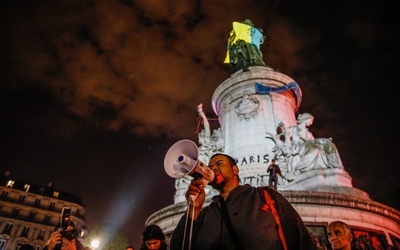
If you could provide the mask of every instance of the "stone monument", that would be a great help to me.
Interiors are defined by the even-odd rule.
[[[265,65],[260,57],[259,46],[263,37],[260,32],[251,32],[254,27],[250,20],[238,24],[247,25],[247,33],[241,34],[239,41],[232,30],[228,44],[228,62],[234,70],[230,77],[219,85],[212,96],[212,106],[221,127],[211,132],[208,120],[203,111],[201,103],[198,107],[199,117],[202,121],[204,127],[199,133],[199,159],[206,164],[211,155],[217,152],[223,152],[234,157],[240,170],[241,182],[256,186],[268,185],[267,167],[273,158],[277,159],[277,163],[281,168],[283,178],[279,179],[278,189],[291,203],[299,213],[311,232],[322,246],[327,243],[326,227],[329,222],[336,220],[344,221],[350,226],[355,237],[355,242],[365,244],[372,249],[388,249],[391,245],[400,248],[400,211],[372,200],[367,193],[352,186],[352,179],[343,165],[337,148],[331,138],[315,138],[307,128],[312,125],[314,118],[309,112],[296,115],[302,100],[301,88],[293,79]],[[174,204],[154,213],[147,219],[146,224],[155,223],[162,227],[168,238],[188,206],[184,197],[190,177],[176,179],[175,187],[176,191]],[[215,193],[211,187],[207,187],[209,191],[207,197],[208,202]],[[250,38],[251,34],[256,34],[256,40]],[[237,50],[247,56],[238,55]]]

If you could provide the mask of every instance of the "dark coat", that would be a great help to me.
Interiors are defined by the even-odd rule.
[[[253,187],[247,184],[238,187],[231,191],[226,203],[227,210],[239,240],[245,249],[258,250],[272,249],[276,250],[283,249],[274,217],[270,209],[265,209],[265,201],[262,190],[266,188],[274,202],[280,218],[287,244],[289,250],[300,250],[304,249],[308,250],[317,249],[315,243],[300,216],[294,208],[281,194],[274,190],[264,187]],[[204,208],[199,217],[193,224],[192,242],[190,244],[192,250],[196,249],[200,250],[223,249],[231,250],[235,249],[235,245],[230,236],[221,215],[220,204],[222,197],[218,195],[214,197],[210,205]],[[181,250],[182,246],[186,217],[185,212],[172,235],[170,246],[170,250]],[[189,243],[191,223],[190,219],[187,226],[185,249],[188,249]]]

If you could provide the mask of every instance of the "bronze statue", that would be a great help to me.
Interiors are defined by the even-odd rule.
[[[260,50],[260,46],[264,41],[265,36],[263,34],[263,30],[255,27],[251,20],[247,19],[241,23],[237,22],[233,22],[233,29],[228,40],[227,53],[224,63],[229,63],[231,74],[241,69],[247,71],[249,66],[258,65],[265,65],[265,64],[262,58],[262,54]]]

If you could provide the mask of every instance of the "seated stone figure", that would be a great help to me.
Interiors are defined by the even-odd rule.
[[[288,181],[293,180],[295,176],[310,170],[316,169],[339,168],[343,168],[340,156],[336,147],[331,138],[315,138],[307,128],[312,125],[314,118],[310,113],[303,113],[298,116],[297,125],[289,127],[287,131],[282,123],[278,128],[278,134],[274,140],[277,144],[274,150],[275,156],[280,162],[282,166],[283,174]]]

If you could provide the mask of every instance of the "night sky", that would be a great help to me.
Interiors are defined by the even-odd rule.
[[[339,151],[345,168],[353,179],[353,186],[366,192],[375,200],[400,209],[398,162],[400,125],[397,117],[398,93],[399,28],[395,25],[398,9],[394,1],[269,1],[251,0],[247,1],[125,0],[44,0],[38,1],[17,0],[3,2],[0,11],[0,30],[3,35],[0,41],[0,172],[10,171],[13,178],[43,185],[52,180],[55,188],[80,194],[86,207],[86,219],[89,230],[105,223],[113,223],[125,233],[131,244],[138,248],[145,221],[154,212],[173,204],[174,180],[165,173],[163,164],[165,153],[174,142],[183,139],[197,140],[197,105],[201,103],[209,119],[216,118],[211,106],[211,98],[214,91],[230,75],[228,66],[223,63],[232,22],[248,19],[264,31],[265,41],[261,46],[264,62],[269,66],[294,79],[301,87],[304,96],[299,113],[308,112],[315,116],[314,124],[309,128],[315,137],[332,137]],[[219,126],[214,119],[211,125],[215,128]]]

